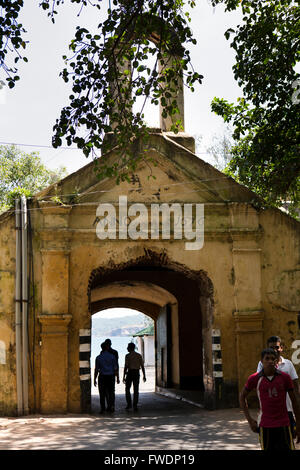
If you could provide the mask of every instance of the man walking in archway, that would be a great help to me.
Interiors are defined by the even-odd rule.
[[[129,410],[132,406],[131,392],[130,391],[132,383],[133,385],[133,409],[137,410],[138,399],[139,395],[139,387],[140,375],[139,370],[142,369],[143,375],[143,380],[145,383],[146,379],[143,357],[139,353],[135,352],[135,343],[129,343],[127,349],[128,353],[125,357],[125,362],[123,378],[123,382],[126,385],[125,390],[127,404],[126,409]]]
[[[97,378],[99,374],[98,383],[99,392],[100,400],[100,414],[104,413],[105,409],[105,401],[107,401],[107,411],[114,411],[114,390],[115,378],[117,371],[117,364],[115,356],[108,351],[109,348],[107,343],[103,342],[101,345],[102,352],[96,358],[95,364],[94,381],[94,385],[97,386]]]
[[[112,342],[108,337],[105,341],[105,343],[108,347],[108,352],[114,355],[117,365],[116,375],[117,383],[118,384],[120,383],[119,376],[119,356],[118,351],[112,348]],[[115,403],[115,382],[114,380],[113,391],[113,395],[112,400],[113,402],[112,409],[113,407],[112,411],[114,411]]]

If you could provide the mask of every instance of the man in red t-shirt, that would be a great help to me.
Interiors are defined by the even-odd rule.
[[[252,431],[257,432],[259,426],[261,448],[264,450],[295,450],[290,428],[290,423],[286,403],[286,392],[290,397],[296,417],[297,439],[298,444],[300,441],[300,410],[294,393],[292,380],[288,374],[280,371],[275,367],[278,360],[278,353],[272,349],[266,349],[262,351],[261,358],[263,368],[261,372],[250,375],[240,395],[240,405],[243,411]],[[246,397],[254,388],[256,390],[260,405],[260,411],[257,422],[251,417],[248,408]]]

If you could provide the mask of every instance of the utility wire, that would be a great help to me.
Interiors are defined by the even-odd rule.
[[[83,150],[75,147],[66,147],[60,146],[62,147],[55,148],[49,145],[28,144],[11,142],[1,142],[0,140],[0,145],[10,145],[27,147],[42,148],[46,148],[58,151],[61,150],[72,150],[81,151]],[[212,153],[208,152],[198,152],[194,155],[212,155]],[[213,154],[218,155],[224,155],[228,156],[231,155],[230,153],[226,154],[223,152],[213,152]]]
[[[222,179],[227,179],[231,177],[225,176],[221,176],[217,178],[201,179],[190,181],[166,184],[162,185],[159,187],[155,188],[152,186],[149,188],[156,192],[151,194],[152,196],[157,194],[160,190],[166,190],[170,187],[176,186],[180,186],[190,184],[204,183],[214,181],[218,181]],[[87,196],[100,193],[107,193],[114,192],[116,189],[110,189],[108,190],[101,190],[86,192],[78,193],[58,194],[54,194],[46,196],[42,196],[42,201],[48,198],[59,197],[66,197],[77,196],[75,197]],[[135,191],[140,192],[141,190],[141,186],[136,188],[130,188],[125,191],[129,192]],[[194,190],[197,192],[198,191],[220,189],[220,187],[215,188],[210,188]],[[27,197],[28,200],[37,198],[37,195]],[[177,193],[168,193],[166,194],[179,194]],[[184,192],[180,194],[186,194]],[[18,200],[18,197],[14,198]]]
[[[49,145],[28,144],[11,142],[0,142],[1,145],[7,145],[22,146],[26,147],[45,148],[49,148],[53,150],[78,150],[82,151],[83,150],[75,147],[61,147],[57,148],[57,149]]]
[[[72,203],[69,204],[67,203],[60,206],[56,205],[44,207],[34,208],[28,208],[27,211],[33,211],[44,210],[61,207],[65,206],[69,206],[74,207],[81,206],[98,205],[101,203],[97,201],[94,202]],[[189,191],[181,192],[180,195],[195,193],[202,192],[209,192],[211,188],[204,188],[206,189],[201,189]],[[213,188],[216,190],[224,189],[228,189],[228,186],[224,186],[224,187]],[[105,204],[114,204],[117,202],[115,201],[105,201]],[[223,199],[221,195],[219,195],[225,204],[226,203],[231,202],[231,201],[224,199]],[[16,209],[12,209],[5,212],[8,214],[9,213],[14,213]],[[173,193],[166,193],[169,195],[178,195],[178,191]],[[149,202],[149,204],[154,203],[159,203],[163,205],[164,201],[159,202],[155,202],[151,201],[153,202]],[[54,195],[49,197],[59,197]],[[173,202],[170,202],[170,204],[174,204],[174,200]],[[74,194],[70,195],[74,197]],[[214,204],[213,200],[211,204]],[[202,203],[205,204],[205,202]],[[154,195],[156,194],[151,194]],[[183,204],[185,203],[184,201]]]

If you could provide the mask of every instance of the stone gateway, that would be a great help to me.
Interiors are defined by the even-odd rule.
[[[204,406],[211,408],[237,405],[238,393],[249,374],[255,370],[261,349],[270,335],[277,334],[284,340],[287,357],[299,357],[295,344],[299,339],[299,302],[300,242],[299,223],[278,209],[259,209],[257,196],[197,157],[194,152],[194,140],[182,132],[177,135],[154,129],[147,143],[148,151],[158,164],[152,169],[155,179],[149,179],[149,168],[141,161],[132,183],[124,182],[118,185],[111,179],[98,181],[91,163],[27,201],[25,226],[20,231],[16,225],[17,211],[11,210],[0,215],[0,414],[10,416],[26,413],[77,413],[90,411],[91,393],[90,334],[92,314],[113,307],[131,307],[144,313],[154,319],[156,346],[156,387],[199,390]],[[128,205],[141,204],[150,212],[151,205],[204,205],[203,246],[198,250],[185,250],[185,237],[178,238],[172,224],[168,239],[162,236],[162,218],[159,219],[159,237],[98,238],[96,228],[99,221],[95,215],[99,204],[109,204],[118,211],[119,198],[126,196]],[[29,292],[27,301],[21,286],[18,293],[20,261],[16,255],[20,233],[28,240],[27,266],[21,277],[28,281]],[[140,141],[133,143],[132,151],[141,152],[144,144]],[[112,162],[117,156],[112,152],[110,157]],[[23,348],[27,337],[28,351]],[[196,216],[190,229],[195,229]],[[299,375],[299,360],[295,365]]]

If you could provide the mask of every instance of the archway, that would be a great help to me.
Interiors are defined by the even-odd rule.
[[[169,386],[173,383],[179,383],[178,330],[178,303],[176,297],[165,289],[153,283],[141,280],[121,280],[111,282],[92,289],[90,295],[91,309],[91,313],[111,307],[133,308],[149,316],[155,321],[156,339],[156,384],[160,386]]]
[[[149,250],[144,256],[127,263],[98,268],[91,273],[88,290],[90,314],[112,307],[122,307],[131,308],[140,311],[154,319],[156,324],[156,331],[163,332],[160,336],[156,334],[156,387],[198,390],[213,398],[214,388],[211,329],[213,308],[213,287],[211,282],[204,271],[191,271],[183,265],[169,260],[165,253],[158,254]],[[82,403],[87,403],[88,386],[81,390]]]
[[[91,413],[98,413],[100,409],[98,384],[94,387],[94,381],[95,361],[101,350],[101,345],[108,337],[111,341],[111,347],[118,352],[119,374],[119,383],[115,380],[115,410],[118,412],[124,409],[126,405],[125,392],[125,386],[123,382],[124,373],[125,357],[128,352],[127,347],[129,343],[133,342],[136,347],[136,352],[140,353],[143,357],[146,376],[146,383],[142,379],[142,370],[140,375],[139,392],[140,397],[139,404],[143,407],[144,399],[148,400],[149,393],[155,392],[155,346],[154,342],[155,334],[152,319],[141,312],[134,309],[115,307],[102,310],[92,315],[91,330]],[[147,331],[147,336],[139,336],[145,331]]]

